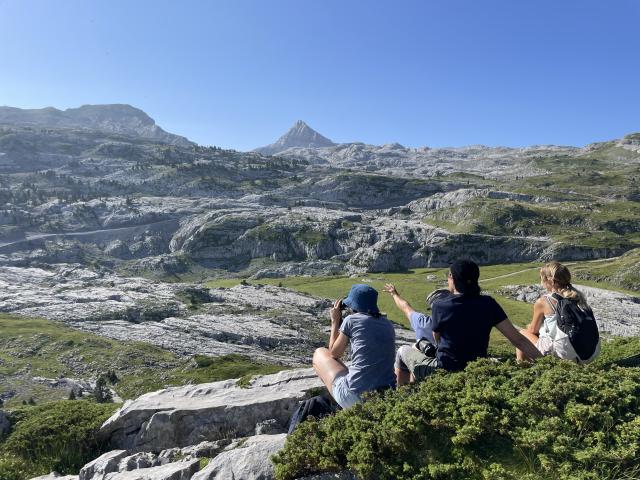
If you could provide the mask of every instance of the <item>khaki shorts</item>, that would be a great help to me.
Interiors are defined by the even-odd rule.
[[[395,363],[395,368],[404,371],[412,373],[414,376],[415,380],[421,380],[427,377],[439,369],[437,359],[432,357],[428,357],[411,345],[403,345],[398,350]]]

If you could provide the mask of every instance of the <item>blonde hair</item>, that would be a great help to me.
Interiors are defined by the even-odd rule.
[[[553,289],[562,296],[569,299],[573,299],[583,306],[587,306],[586,298],[583,294],[572,286],[571,281],[571,274],[568,268],[557,261],[553,260],[540,269],[540,277],[543,282],[549,282]]]

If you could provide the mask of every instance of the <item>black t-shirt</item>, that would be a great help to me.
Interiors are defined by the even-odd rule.
[[[506,313],[492,297],[484,295],[475,296],[456,295],[436,302],[432,305],[432,313],[433,331],[440,334],[440,341],[438,345],[437,356],[439,366],[447,370],[463,370],[468,362],[475,360],[480,357],[486,357],[490,332],[493,327],[507,318]]]

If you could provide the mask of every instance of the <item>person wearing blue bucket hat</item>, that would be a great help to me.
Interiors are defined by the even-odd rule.
[[[395,386],[394,360],[395,356],[395,331],[393,325],[380,311],[377,305],[378,292],[367,284],[354,284],[345,299],[337,299],[330,310],[331,328],[328,348],[323,347],[315,350],[313,358],[313,367],[337,403],[343,408],[348,408],[363,400],[361,395],[366,392]],[[341,359],[350,343],[351,349],[351,364],[347,367]],[[348,309],[349,313],[343,320],[343,312]]]

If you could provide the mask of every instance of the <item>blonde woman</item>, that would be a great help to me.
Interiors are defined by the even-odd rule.
[[[543,355],[554,355],[560,358],[585,363],[592,361],[599,354],[600,344],[597,328],[593,314],[583,294],[571,285],[571,273],[567,267],[556,261],[551,261],[540,269],[541,285],[548,291],[535,302],[532,321],[521,333],[530,340]],[[516,355],[519,360],[524,358],[522,351],[516,349]]]

